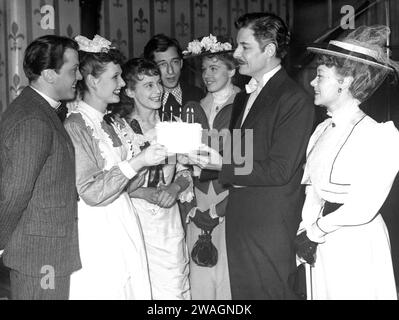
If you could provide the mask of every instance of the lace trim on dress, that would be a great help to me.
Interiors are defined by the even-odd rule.
[[[91,129],[91,132],[94,139],[97,140],[100,153],[103,159],[105,164],[103,170],[105,171],[109,169],[108,166],[108,151],[106,148],[106,144],[112,146],[113,144],[112,140],[109,136],[103,129],[101,123],[103,120],[101,113],[93,108],[83,101],[79,101],[77,108],[70,113],[75,113],[80,114],[85,122],[86,126]]]

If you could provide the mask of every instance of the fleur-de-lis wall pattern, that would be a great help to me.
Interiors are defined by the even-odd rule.
[[[184,48],[192,39],[212,33],[230,39],[235,39],[236,35],[234,24],[235,19],[246,12],[268,10],[279,15],[285,20],[290,16],[288,11],[290,7],[288,3],[294,0],[133,0],[103,0],[100,25],[100,34],[119,42],[118,47],[120,47],[126,57],[136,57],[141,55],[145,44],[154,34],[161,33],[175,37]],[[126,45],[120,45],[122,41],[126,41]],[[124,22],[125,16],[129,23]],[[118,38],[118,32],[122,38]]]
[[[234,19],[245,12],[270,10],[285,19],[289,16],[287,3],[294,0],[97,0],[102,2],[102,8],[99,33],[111,40],[116,47],[120,49],[126,58],[141,56],[145,44],[155,33],[164,33],[177,39],[183,48],[193,39],[212,33],[231,39],[235,39],[236,33],[234,26]],[[0,0],[0,102],[0,118],[3,109],[15,98],[28,83],[23,71],[23,54],[28,44],[37,37],[46,34],[56,34],[73,37],[80,33],[81,28],[80,13],[80,1],[76,0]],[[45,10],[41,11],[43,6],[52,6],[54,10],[54,29],[42,30],[41,25],[41,20],[46,18]]]
[[[19,28],[18,23],[14,22],[13,21],[11,28],[11,32],[8,36],[9,39],[11,43],[10,42],[10,47],[11,51],[17,51],[22,49],[22,47],[19,43],[19,40],[24,40],[25,38],[25,36],[21,33],[19,33]]]
[[[23,58],[26,47],[32,40],[39,36],[46,34],[55,34],[73,37],[80,33],[80,5],[78,0],[0,0],[0,118],[2,113],[12,100],[15,99],[28,84],[23,69]],[[54,8],[54,29],[41,30],[41,19],[46,19],[46,10],[41,11],[43,6]]]

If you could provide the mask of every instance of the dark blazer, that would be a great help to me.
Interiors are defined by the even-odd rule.
[[[254,139],[249,142],[253,147],[253,155],[247,155],[253,159],[253,169],[249,174],[240,175],[234,170],[244,166],[233,159],[228,163],[224,163],[218,179],[221,183],[231,185],[226,214],[226,238],[233,299],[294,299],[295,297],[288,283],[288,277],[295,269],[295,253],[293,247],[293,242],[301,217],[301,211],[304,199],[304,191],[301,186],[302,171],[306,149],[313,125],[314,113],[313,104],[302,89],[288,76],[285,70],[281,69],[268,82],[259,94],[245,120],[241,129],[252,129]],[[232,118],[230,124],[230,129],[240,129],[244,111],[249,95],[244,92],[237,94],[233,107]],[[240,131],[237,139],[232,139],[232,150],[240,150],[243,155],[245,148],[244,130]],[[238,188],[233,186],[243,186]]]
[[[77,219],[77,195],[75,183],[75,172],[74,149],[70,139],[55,111],[46,100],[30,87],[26,87],[20,95],[11,104],[3,115],[0,128],[0,249],[4,249],[3,259],[6,266],[27,275],[40,276],[42,267],[48,265],[54,268],[56,277],[69,275],[74,271],[81,268],[78,246]]]

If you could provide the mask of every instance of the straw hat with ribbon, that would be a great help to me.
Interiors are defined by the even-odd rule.
[[[330,55],[355,61],[386,70],[387,71],[399,71],[399,67],[397,62],[390,59],[390,52],[385,46],[388,37],[390,33],[390,29],[386,26],[361,26],[353,31],[341,41],[335,40],[330,41],[328,44],[314,44],[308,47],[307,50],[319,54]]]

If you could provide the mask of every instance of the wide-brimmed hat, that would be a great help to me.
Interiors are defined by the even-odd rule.
[[[330,55],[348,59],[383,69],[387,71],[395,71],[395,62],[390,59],[385,44],[390,32],[389,28],[385,26],[362,26],[352,32],[346,37],[340,41],[336,40],[332,40],[327,44],[313,44],[307,47],[307,50],[319,54]]]
[[[215,36],[211,34],[208,36],[204,37],[200,40],[194,40],[188,43],[187,49],[183,51],[183,58],[201,57],[205,56],[221,54],[230,53],[234,52],[233,45],[229,42],[223,42]]]

